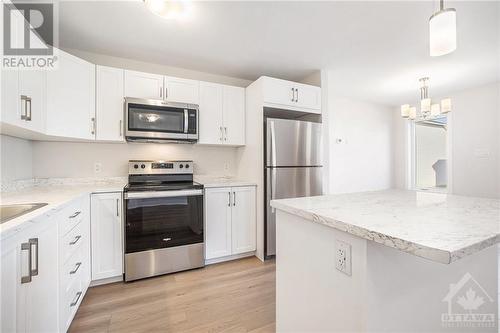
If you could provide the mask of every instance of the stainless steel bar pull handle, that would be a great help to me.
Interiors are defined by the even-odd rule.
[[[77,217],[80,213],[81,215],[81,211],[78,211],[76,212],[70,216],[68,217],[71,219]]]
[[[38,238],[31,238],[33,239],[29,239],[30,248],[34,246],[35,250],[35,257],[34,255],[35,260],[34,261],[35,265],[34,269],[30,264],[31,276],[36,276],[38,275],[39,265],[38,255],[39,249],[38,242]],[[31,257],[33,257],[33,249],[31,249],[30,254]],[[31,262],[33,263],[33,258],[31,258]]]
[[[299,100],[299,92],[298,88],[294,89],[296,90],[296,98],[295,102],[298,102]]]
[[[30,244],[31,243],[22,243],[21,246],[21,254],[23,250],[24,251],[28,251],[28,263],[27,267],[28,267],[27,271],[27,275],[22,275],[21,278],[21,284],[23,284],[28,283],[32,281],[32,248]]]
[[[234,191],[233,193],[233,206],[237,205],[236,204],[236,195]]]
[[[69,243],[69,245],[74,245],[80,240],[82,236],[81,235],[77,235],[79,236],[76,236],[74,240]]]
[[[119,214],[119,199],[116,199],[116,215],[117,217],[121,216]]]
[[[82,262],[78,262],[75,264],[75,268],[71,271],[70,270],[69,274],[73,274],[77,273],[77,272],[82,264]]]
[[[26,100],[26,104],[27,114],[26,119],[27,121],[31,121],[32,119],[32,101],[31,97],[28,97]],[[28,106],[29,104],[29,108]]]
[[[70,305],[72,307],[78,304],[78,302],[82,294],[82,293],[80,290],[78,293],[77,291],[76,298]]]
[[[24,95],[21,95],[21,120],[27,120],[27,102],[28,96]]]
[[[163,96],[163,87],[161,87],[159,88],[160,94],[160,98],[164,97]]]
[[[227,141],[227,127],[224,127],[225,134],[224,139],[224,141]]]
[[[220,129],[220,140],[222,143],[223,139],[223,128],[221,125],[219,129]]]
[[[294,102],[295,96],[295,89],[293,88],[291,88],[292,94],[291,101]]]
[[[119,122],[119,136],[122,137],[123,135],[123,122],[121,119]]]
[[[96,131],[96,122],[95,117],[92,117],[91,120],[91,134],[94,135]]]
[[[228,207],[232,206],[231,205],[231,192],[228,192]]]

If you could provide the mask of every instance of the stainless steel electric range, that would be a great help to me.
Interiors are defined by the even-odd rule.
[[[204,266],[203,193],[203,185],[193,182],[193,161],[129,161],[129,183],[124,189],[125,219],[125,281],[129,281]]]

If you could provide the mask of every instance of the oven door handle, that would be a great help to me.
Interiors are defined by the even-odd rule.
[[[172,197],[195,196],[203,195],[203,190],[199,189],[194,190],[182,190],[164,191],[130,192],[124,193],[124,199],[144,199],[151,198]]]

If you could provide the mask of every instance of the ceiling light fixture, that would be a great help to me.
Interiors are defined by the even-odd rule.
[[[401,105],[401,116],[404,118],[408,118],[411,120],[419,121],[424,120],[430,120],[440,118],[445,114],[451,111],[451,99],[449,98],[444,99],[439,103],[432,104],[432,101],[428,94],[428,84],[429,78],[425,77],[418,80],[421,84],[420,91],[420,112],[417,113],[417,108],[413,107],[408,104]]]
[[[457,47],[456,32],[456,10],[453,8],[444,8],[444,0],[440,0],[440,10],[435,13],[429,18],[429,24],[430,56],[440,56],[448,54],[454,51]]]
[[[163,18],[168,19],[176,19],[186,17],[189,13],[191,9],[191,5],[190,1],[184,0],[143,0],[146,7],[153,13]]]

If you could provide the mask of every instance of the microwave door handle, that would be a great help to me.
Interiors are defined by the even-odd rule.
[[[188,134],[188,110],[186,109],[184,109],[184,133]]]

